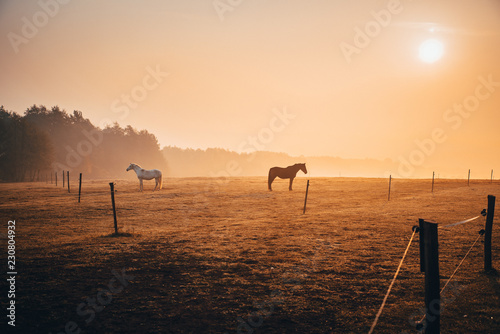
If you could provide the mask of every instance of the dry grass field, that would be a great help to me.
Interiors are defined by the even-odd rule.
[[[294,183],[294,191],[288,192],[288,181],[276,180],[270,193],[264,177],[242,177],[223,180],[204,178],[165,179],[162,191],[152,192],[154,182],[145,182],[145,192],[139,193],[137,181],[116,181],[116,200],[119,234],[114,236],[109,181],[84,181],[81,203],[77,202],[77,184],[73,180],[71,193],[59,186],[43,183],[0,184],[1,240],[5,263],[7,259],[7,221],[16,220],[16,333],[367,333],[372,323],[419,218],[434,220],[440,224],[449,224],[478,215],[487,205],[487,195],[500,195],[500,184],[474,180],[468,188],[465,180],[437,180],[432,194],[430,180],[393,180],[391,200],[387,201],[388,179],[311,178],[306,214],[302,213],[307,177],[298,177]],[[441,333],[500,333],[500,280],[497,273],[483,273],[483,245],[481,237],[454,278],[451,289],[442,293],[447,298],[441,318]],[[416,236],[374,333],[415,333],[412,321],[420,318],[424,301],[424,274],[419,272],[419,250]],[[441,287],[484,227],[484,216],[475,221],[439,231]],[[499,219],[495,218],[493,233],[493,268],[500,268]],[[6,327],[7,288],[4,269],[1,288],[2,333]]]

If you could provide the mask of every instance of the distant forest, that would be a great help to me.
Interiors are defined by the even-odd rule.
[[[71,172],[83,173],[86,178],[123,178],[127,176],[125,170],[130,162],[135,162],[145,166],[155,166],[154,168],[167,168],[157,138],[146,130],[139,131],[129,126],[122,128],[117,124],[101,129],[93,125],[89,120],[84,118],[82,112],[76,111],[70,114],[56,106],[48,109],[44,106],[33,105],[25,111],[23,117],[0,106],[0,181],[31,181],[42,180],[52,173],[67,170]]]
[[[285,167],[297,163],[306,163],[309,177],[365,177],[388,178],[390,174],[394,178],[408,177],[397,174],[401,167],[400,162],[390,159],[350,159],[328,156],[293,156],[283,153],[260,151],[249,153],[239,153],[219,148],[210,148],[203,150],[199,149],[183,148],[172,146],[166,146],[161,150],[167,162],[167,176],[180,177],[198,176],[203,177],[256,176],[266,177],[270,167],[277,166]],[[437,178],[467,178],[467,170],[459,165],[444,166],[434,169],[428,166],[413,166],[413,172],[408,176],[412,178],[432,178],[434,170]],[[485,170],[471,163],[476,178],[486,179],[489,175],[490,170]],[[303,172],[299,172],[297,176],[302,176]]]
[[[75,177],[75,173],[83,173],[85,179],[94,179],[101,178],[112,179],[135,178],[135,173],[124,171],[131,161],[149,169],[161,169],[166,177],[194,177],[267,176],[269,168],[275,166],[287,166],[297,163],[306,163],[310,176],[375,177],[388,177],[388,173],[397,177],[399,163],[390,159],[381,160],[371,159],[346,159],[335,157],[293,157],[284,153],[258,151],[253,153],[239,153],[219,148],[196,149],[167,146],[161,149],[156,136],[145,130],[137,130],[130,126],[123,128],[116,123],[103,129],[95,126],[77,110],[70,114],[56,106],[49,109],[44,106],[32,105],[22,116],[0,106],[0,182],[41,181],[55,172],[68,171]],[[463,177],[464,169],[459,167],[442,170],[441,176]],[[420,166],[411,177],[431,177],[433,170]]]
[[[166,146],[162,151],[167,161],[169,175],[177,177],[194,176],[226,177],[233,176],[267,176],[270,167],[277,166],[285,167],[297,163],[307,163],[308,176],[384,177],[389,171],[397,169],[397,165],[390,159],[383,160],[369,159],[344,159],[336,157],[303,157],[293,157],[284,153],[257,151],[253,153],[239,153],[218,148],[209,148],[205,150],[188,148],[184,149],[173,146]],[[303,175],[300,171],[298,176]]]
[[[86,179],[106,178],[116,179],[136,177],[133,173],[126,173],[125,169],[129,163],[134,162],[146,168],[163,170],[166,177],[187,177],[196,176],[207,177],[252,176],[266,176],[270,166],[286,166],[301,162],[307,163],[311,176],[371,176],[384,177],[384,172],[395,167],[391,160],[384,161],[365,159],[345,159],[329,157],[292,157],[286,154],[270,152],[239,153],[218,148],[211,148],[204,150],[168,146],[161,149],[156,136],[145,130],[139,131],[130,126],[123,128],[117,124],[101,129],[95,126],[77,110],[70,114],[56,106],[49,109],[42,105],[33,105],[25,111],[22,116],[1,106],[0,111],[0,181],[7,182],[34,181],[43,180],[55,172],[69,171],[73,173],[83,173]]]

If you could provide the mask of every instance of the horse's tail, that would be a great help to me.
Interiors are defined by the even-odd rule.
[[[159,189],[162,189],[162,184],[163,180],[162,182],[163,179],[162,174],[160,171],[159,184]]]

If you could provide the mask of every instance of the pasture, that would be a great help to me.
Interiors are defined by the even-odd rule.
[[[7,250],[7,220],[16,220],[16,333],[335,333],[367,333],[374,319],[418,219],[425,218],[445,225],[476,216],[487,206],[487,195],[500,195],[500,183],[474,180],[467,187],[467,180],[437,180],[431,194],[431,180],[392,180],[391,200],[387,201],[388,179],[312,178],[300,176],[294,180],[294,191],[288,191],[288,180],[275,180],[272,192],[267,191],[267,177],[245,177],[220,180],[208,178],[164,178],[162,191],[152,192],[154,181],[144,183],[145,191],[140,194],[138,181],[114,181],[119,233],[115,236],[108,180],[83,182],[82,198],[79,204],[76,180],[72,180],[72,194],[60,186],[44,183],[0,184],[1,248]],[[441,333],[500,333],[500,280],[497,273],[483,273],[483,243],[478,241],[451,283],[453,289],[443,292],[447,299],[441,317]],[[410,323],[421,318],[424,302],[424,274],[419,271],[419,249],[416,235],[374,333],[416,332]],[[475,221],[439,231],[441,287],[484,227],[484,216]],[[495,217],[493,228],[493,268],[500,268],[500,221]],[[307,178],[310,182],[306,215],[302,213]],[[1,310],[6,313],[6,285],[3,277]],[[8,327],[3,313],[2,328]]]

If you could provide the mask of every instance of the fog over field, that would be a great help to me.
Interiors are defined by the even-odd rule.
[[[87,174],[114,176],[118,170],[109,165],[135,162],[146,168],[165,168],[168,163],[174,175],[185,175],[183,162],[190,159],[191,150],[177,160],[165,153],[165,162],[154,153],[138,152],[144,138],[135,138],[132,129],[154,135],[156,139],[144,146],[145,151],[175,147],[188,150],[222,149],[244,155],[259,151],[288,154],[291,159],[270,159],[268,166],[244,164],[242,175],[265,175],[274,162],[287,166],[312,157],[333,157],[346,160],[311,159],[310,170],[322,176],[431,177],[433,171],[445,178],[465,178],[469,168],[474,178],[489,179],[492,169],[500,171],[500,135],[498,131],[500,98],[500,4],[494,0],[468,1],[379,1],[371,2],[321,1],[237,1],[221,0],[122,2],[42,0],[29,2],[1,1],[0,27],[4,37],[0,41],[0,106],[21,115],[42,107],[80,113],[70,123],[84,119],[116,139],[90,141],[83,130],[90,131],[89,125],[67,126],[68,133],[52,139],[52,157],[41,157],[36,166],[48,170],[83,171]],[[1,150],[19,141],[3,125]],[[0,159],[13,161],[36,157],[35,153],[15,149],[21,157],[8,157],[2,150]],[[218,165],[215,170],[200,169],[188,175],[206,176],[220,171]],[[33,179],[34,171],[26,170],[24,175],[9,175],[10,179]],[[32,125],[50,133],[53,129],[43,126],[31,115]],[[129,155],[111,151],[115,145],[130,149]],[[108,165],[101,163],[103,154],[112,158]],[[133,138],[117,141],[124,131]],[[193,159],[195,165],[204,165],[207,161]]]
[[[0,273],[0,333],[370,333],[415,333],[419,324],[428,332],[459,333],[500,333],[500,291],[497,232],[493,203],[500,186],[500,0],[387,0],[365,1],[325,0],[158,0],[136,1],[0,0],[0,242],[5,266]],[[420,219],[430,220],[417,229],[413,228]]]

